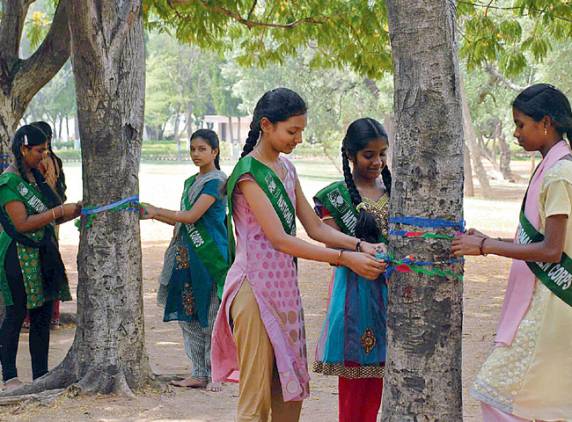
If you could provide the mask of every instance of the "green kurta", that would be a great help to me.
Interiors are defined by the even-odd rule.
[[[48,297],[44,293],[42,275],[40,264],[39,249],[17,243],[17,251],[27,297],[27,308],[32,309],[42,306],[45,301],[59,299],[63,301],[71,300],[71,296],[67,282],[60,288],[59,293],[52,297]],[[0,175],[0,206],[8,221],[9,217],[5,210],[5,205],[10,202],[18,201],[24,204],[29,215],[37,214],[46,210],[45,200],[40,192],[32,185],[23,180],[19,175],[7,172]],[[5,271],[5,260],[8,249],[13,240],[4,230],[0,235],[0,292],[3,296],[5,305],[10,306],[13,302]],[[35,241],[39,241],[44,237],[46,230],[54,230],[53,225],[51,224],[35,232],[25,233],[27,237]]]

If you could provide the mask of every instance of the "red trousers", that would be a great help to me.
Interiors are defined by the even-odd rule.
[[[376,422],[378,413],[380,408],[383,388],[383,378],[377,378],[349,379],[347,378],[339,377],[339,382],[338,386],[339,394],[339,422]]]

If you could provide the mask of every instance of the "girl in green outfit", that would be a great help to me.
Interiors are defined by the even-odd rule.
[[[14,389],[22,383],[17,379],[16,358],[20,331],[27,309],[30,315],[31,322],[29,338],[33,377],[35,379],[45,374],[48,368],[49,328],[53,300],[71,300],[67,278],[54,232],[54,226],[75,218],[81,214],[81,204],[62,204],[38,169],[48,150],[48,139],[43,131],[33,125],[25,125],[16,132],[12,144],[12,150],[15,160],[0,176],[0,222],[3,228],[0,239],[0,290],[6,305],[5,317],[0,330],[0,358],[5,389]]]

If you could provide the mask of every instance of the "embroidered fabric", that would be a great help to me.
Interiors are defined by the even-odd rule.
[[[520,324],[519,329],[511,346],[494,348],[478,374],[471,392],[474,397],[481,401],[508,413],[513,413],[513,400],[522,388],[529,368],[532,362],[542,324],[546,301],[551,292],[542,284],[537,282],[530,309]]]

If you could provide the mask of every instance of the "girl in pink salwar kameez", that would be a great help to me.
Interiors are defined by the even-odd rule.
[[[250,131],[240,160],[228,181],[229,208],[236,228],[236,255],[227,276],[221,306],[214,328],[212,342],[212,375],[214,381],[240,381],[237,421],[283,421],[294,422],[299,420],[302,402],[309,394],[309,377],[307,365],[303,309],[298,284],[296,256],[348,267],[367,278],[374,279],[385,269],[385,264],[373,258],[379,245],[373,245],[334,230],[321,222],[303,195],[294,165],[280,153],[290,153],[302,140],[301,135],[306,125],[306,107],[304,101],[294,92],[284,88],[279,88],[265,94],[256,105]],[[297,215],[309,236],[336,249],[320,247],[295,238],[295,219]]]

